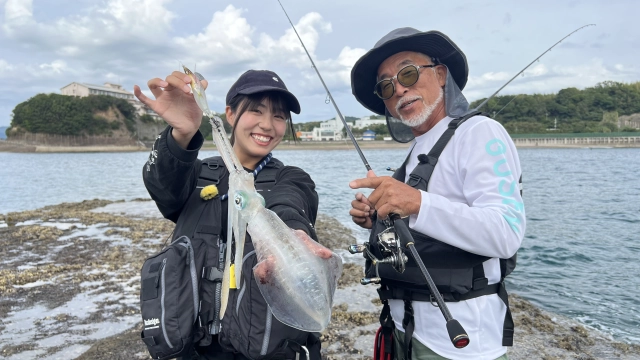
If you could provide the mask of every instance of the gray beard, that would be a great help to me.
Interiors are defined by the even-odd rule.
[[[442,88],[440,88],[439,96],[432,104],[428,105],[424,102],[424,99],[421,99],[423,106],[423,110],[419,113],[413,116],[406,118],[400,115],[399,108],[407,101],[400,101],[396,106],[396,112],[399,116],[399,118],[403,124],[413,128],[417,127],[423,124],[432,114],[443,98],[444,92]]]

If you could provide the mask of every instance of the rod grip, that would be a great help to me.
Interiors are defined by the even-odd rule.
[[[468,336],[466,332],[459,322],[455,319],[451,319],[446,323],[446,327],[450,338],[453,345],[457,348],[463,348],[467,346],[470,341]]]

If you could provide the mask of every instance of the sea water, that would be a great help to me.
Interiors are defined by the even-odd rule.
[[[518,253],[518,266],[508,280],[509,289],[547,310],[568,316],[611,335],[618,340],[640,343],[640,189],[640,149],[605,149],[573,148],[569,149],[519,149],[524,181],[524,199],[527,217],[527,231],[521,248]],[[0,153],[0,213],[34,209],[49,205],[93,199],[126,200],[149,198],[142,181],[143,166],[149,156],[147,152],[127,153],[63,153],[41,154]],[[355,192],[347,186],[350,180],[365,176],[366,170],[355,150],[276,150],[273,155],[287,164],[300,167],[309,173],[315,182],[320,199],[319,211],[335,217],[353,231],[359,242],[367,239],[367,232],[352,223],[348,211]],[[385,168],[400,166],[406,154],[406,149],[365,150],[364,154],[377,175],[391,175]],[[216,155],[216,151],[202,151],[200,158]]]

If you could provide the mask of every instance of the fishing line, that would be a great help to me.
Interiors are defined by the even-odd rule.
[[[297,31],[294,25],[289,17],[280,0],[277,0],[286,16],[293,29],[299,40],[311,63],[321,81],[323,86],[326,90],[328,99],[324,100],[327,104],[329,100],[332,103],[350,138],[367,170],[367,171],[372,170],[360,148],[345,119],[344,118],[331,94],[322,77],[314,62],[302,40]]]
[[[495,117],[505,108],[513,101],[522,94],[518,94],[518,95],[514,97],[504,106],[497,112],[493,115],[494,121],[495,119]]]
[[[519,75],[522,73],[534,63],[560,43],[567,38],[578,31],[586,27],[593,26],[597,26],[594,24],[588,24],[578,28],[567,35],[554,44],[536,58],[519,72],[512,78],[501,87],[489,97],[483,101],[480,105],[475,108],[475,110],[479,110],[483,106],[492,98],[496,95]]]

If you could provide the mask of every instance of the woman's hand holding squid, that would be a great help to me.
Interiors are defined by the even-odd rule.
[[[295,234],[313,254],[323,259],[329,259],[332,255],[332,251],[318,243],[308,236],[307,232],[297,229],[293,231]],[[276,264],[274,256],[270,256],[263,261],[257,264],[254,273],[257,279],[261,284],[265,284],[269,282]]]
[[[203,114],[193,98],[189,84],[192,79],[187,75],[178,71],[174,71],[171,75],[167,76],[165,80],[158,78],[150,79],[147,84],[154,96],[155,100],[150,99],[142,93],[139,86],[134,85],[134,94],[141,102],[148,106],[165,120],[169,125],[173,127],[172,135],[177,142],[185,149],[192,138],[196,133],[200,126]],[[202,80],[201,84],[206,88],[208,84],[206,80]]]

